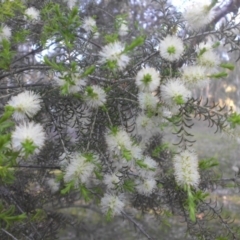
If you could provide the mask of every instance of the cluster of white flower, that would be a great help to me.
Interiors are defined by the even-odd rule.
[[[91,180],[92,177],[93,179],[93,173],[97,166],[96,164],[99,162],[99,158],[97,154],[88,154],[87,156],[83,154],[79,153],[74,153],[70,155],[71,160],[70,161],[64,170],[64,179],[65,183],[70,183],[68,182],[74,181],[74,184],[75,188],[78,188],[79,184],[89,184]]]
[[[183,186],[187,185],[189,186],[198,187],[198,185],[200,181],[200,175],[198,169],[198,159],[196,153],[193,151],[185,150],[180,153],[175,155],[173,159],[174,173],[176,181],[178,185]]]
[[[26,21],[29,17],[30,20],[34,20],[36,21],[40,19],[40,14],[39,10],[35,9],[37,8],[31,7],[25,10],[25,14],[26,16],[24,17]]]
[[[86,87],[83,98],[84,98],[84,100],[88,107],[96,108],[104,105],[106,101],[106,94],[104,90],[100,87],[97,85],[92,85],[94,86],[90,86]]]
[[[32,122],[24,122],[17,126],[16,127],[12,134],[12,147],[14,151],[20,151],[28,155],[28,154],[32,154],[39,153],[40,149],[44,146],[44,143],[46,138],[45,133],[43,127],[39,124]]]
[[[43,146],[46,138],[44,131],[42,126],[33,122],[28,122],[28,118],[32,118],[38,113],[41,108],[41,100],[40,95],[36,94],[31,91],[26,91],[12,97],[7,103],[7,105],[12,107],[14,112],[12,116],[17,122],[21,122],[15,129],[12,134],[12,147],[14,151],[20,151],[21,153],[26,155],[38,153]]]
[[[8,105],[14,108],[13,118],[17,121],[22,121],[27,119],[28,118],[26,117],[31,118],[38,113],[38,112],[41,108],[41,99],[40,95],[35,93],[31,91],[25,91],[13,97],[8,101],[7,105]]]
[[[85,29],[87,33],[92,32],[94,37],[94,38],[98,38],[99,36],[99,32],[97,30],[96,20],[94,18],[90,17],[86,17],[83,19],[82,28],[84,28]]]
[[[136,84],[138,87],[140,91],[145,91],[152,92],[156,90],[159,87],[160,83],[160,76],[159,74],[154,68],[150,67],[145,67],[147,68],[143,68],[139,71],[138,72],[136,76]]]
[[[57,182],[56,179],[51,178],[47,180],[47,183],[52,193],[56,193],[60,188],[60,182]]]
[[[86,86],[87,81],[86,79],[81,77],[81,71],[79,71],[79,74],[74,73],[70,74],[63,74],[63,76],[61,77],[56,77],[55,80],[57,84],[62,88],[60,89],[64,89],[63,93],[72,94],[80,92],[82,89],[83,91],[83,87]]]
[[[161,93],[162,99],[167,105],[172,106],[184,104],[190,97],[191,99],[191,93],[185,86],[183,82],[179,79],[171,79],[167,81],[166,84],[161,86]]]
[[[152,111],[156,110],[157,105],[158,101],[158,98],[151,93],[145,92],[140,92],[138,95],[138,99],[140,108],[144,110],[152,110]]]
[[[127,22],[126,20],[120,17],[121,18],[117,18],[118,32],[119,36],[123,36],[127,35],[129,31],[128,27]]]
[[[199,2],[191,2],[191,5],[186,8],[186,10],[183,15],[184,19],[186,20],[189,27],[196,31],[204,27],[213,20],[214,16],[215,16],[213,11],[211,10],[209,5],[205,5],[207,4],[204,1],[202,2],[197,1]]]
[[[122,196],[118,196],[113,194],[105,193],[102,199],[101,200],[100,207],[101,205],[102,212],[108,215],[111,215],[108,217],[113,217],[116,215],[120,215],[123,210],[123,209],[125,205],[124,201],[124,197]]]
[[[182,74],[181,78],[185,84],[186,85],[190,88],[200,87],[204,87],[208,84],[209,80],[207,76],[207,70],[205,66],[193,65],[195,66],[187,66],[183,68],[182,69]]]
[[[184,46],[183,41],[179,38],[175,36],[168,35],[160,42],[159,49],[161,57],[168,61],[172,62],[180,59],[184,51]]]
[[[65,0],[63,1],[67,2],[67,6],[71,9],[75,6],[77,5],[75,4],[79,1],[77,0]]]
[[[0,27],[0,42],[4,41],[3,40],[3,39],[7,40],[11,40],[10,39],[12,35],[12,31],[11,28],[5,25],[4,25]]]
[[[117,41],[114,42],[109,44],[103,47],[99,54],[100,56],[100,60],[98,61],[102,64],[107,63],[109,63],[109,66],[113,68],[120,68],[118,69],[123,70],[128,64],[130,60],[130,58],[124,53],[125,47],[121,42]]]

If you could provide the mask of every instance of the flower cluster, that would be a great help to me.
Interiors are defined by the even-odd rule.
[[[26,8],[25,15],[26,15],[25,19],[29,18],[31,20],[39,20],[40,18],[40,14],[39,10],[35,9],[37,8],[31,7],[27,9]]]
[[[11,40],[10,39],[12,35],[12,31],[11,28],[5,25],[4,25],[0,27],[0,42],[4,41],[3,40],[3,39],[7,40]]]
[[[197,187],[200,181],[200,177],[198,169],[198,161],[197,156],[194,151],[185,150],[175,155],[173,159],[174,171],[175,178],[178,185],[182,186],[186,185],[190,186]]]
[[[7,105],[8,105],[14,108],[13,118],[17,121],[22,121],[27,119],[28,118],[26,117],[31,118],[38,113],[38,112],[41,108],[41,96],[31,91],[25,91],[13,97],[8,101]]]
[[[123,70],[128,64],[130,62],[130,58],[124,53],[125,47],[121,42],[117,41],[114,42],[109,44],[103,47],[99,54],[100,56],[100,58],[99,62],[103,64],[106,63],[107,63],[108,66],[113,69],[118,68],[119,70]]]
[[[69,182],[73,181],[74,183],[75,188],[78,188],[79,184],[89,184],[93,175],[94,170],[97,169],[97,163],[99,162],[99,158],[97,154],[90,154],[74,153],[70,155],[71,160],[70,161],[64,170],[64,179],[65,183],[69,183]]]
[[[210,6],[207,5],[203,2],[192,2],[191,5],[186,8],[186,11],[185,11],[183,16],[190,28],[191,28],[194,30],[198,30],[204,27],[213,20],[214,16],[215,16],[213,11],[211,10]]]
[[[168,61],[172,62],[180,59],[184,51],[184,48],[183,41],[179,38],[175,36],[173,36],[167,35],[160,43],[159,48],[161,57]]]

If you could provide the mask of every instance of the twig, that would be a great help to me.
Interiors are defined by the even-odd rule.
[[[147,239],[153,239],[153,238],[149,236],[147,232],[143,229],[141,225],[138,223],[130,216],[123,211],[121,212],[123,216],[127,218],[128,220],[132,222],[137,229],[139,229],[139,230],[143,235],[147,237]]]
[[[16,238],[10,233],[6,230],[2,228],[1,230],[13,239],[15,240],[19,240]]]

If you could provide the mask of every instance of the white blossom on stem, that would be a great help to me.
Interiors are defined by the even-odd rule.
[[[92,85],[94,86],[90,86],[86,87],[84,95],[84,100],[88,107],[96,108],[104,105],[106,101],[106,94],[104,90],[100,87],[96,85]]]
[[[190,186],[197,187],[200,181],[200,175],[198,169],[198,159],[196,153],[188,150],[184,150],[184,151],[180,153],[175,155],[173,159],[174,173],[175,178],[178,185],[182,186],[186,185]]]
[[[112,217],[114,217],[116,215],[120,215],[123,210],[125,203],[123,198],[120,199],[119,196],[107,193],[106,192],[101,200],[100,206],[102,211],[104,214],[108,214]]]
[[[38,153],[43,146],[46,139],[45,133],[43,127],[39,124],[32,122],[25,123],[27,122],[25,122],[15,127],[16,128],[12,134],[12,147],[14,151],[22,151],[23,153],[30,154]]]
[[[191,93],[185,86],[183,82],[179,79],[169,79],[166,84],[161,86],[161,92],[162,100],[166,102],[169,105],[179,105],[184,104],[190,97],[191,99]]]
[[[41,108],[41,96],[31,91],[25,91],[13,97],[8,101],[7,105],[8,105],[14,108],[13,118],[17,121],[21,121],[26,119],[27,117],[32,118]]]
[[[103,64],[106,63],[108,63],[112,68],[117,67],[121,70],[123,70],[128,64],[130,60],[130,58],[123,52],[125,48],[125,47],[121,42],[117,41],[114,42],[109,44],[103,47],[99,54],[100,55],[100,59],[99,62]]]
[[[143,68],[139,71],[138,72],[136,76],[136,85],[138,86],[139,90],[143,91],[147,91],[152,92],[158,88],[160,84],[160,76],[158,72],[158,71],[151,67],[145,67],[147,68]]]
[[[185,12],[183,14],[184,19],[188,22],[187,23],[192,30],[196,30],[196,31],[204,27],[213,20],[214,16],[215,16],[213,11],[210,8],[204,1],[200,2],[192,1],[190,6],[187,7]]]
[[[172,62],[176,60],[179,60],[184,51],[184,48],[183,41],[179,38],[175,36],[168,35],[162,40],[161,41],[159,47],[161,57],[168,61]]]
[[[1,28],[0,26],[0,42],[4,41],[3,40],[3,39],[10,40],[11,36],[12,36],[12,32],[11,28],[5,25],[4,24]]]
[[[31,7],[25,10],[25,14],[26,16],[24,17],[26,21],[28,16],[29,17],[31,21],[32,20],[39,20],[40,18],[40,14],[39,10],[35,9],[37,8]]]

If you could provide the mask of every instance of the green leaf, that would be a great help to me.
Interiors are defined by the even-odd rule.
[[[123,189],[126,191],[130,192],[134,192],[135,190],[135,185],[134,181],[130,179],[126,179],[123,184]]]
[[[65,194],[69,193],[73,188],[74,190],[74,181],[73,180],[71,181],[70,182],[66,184],[65,188],[61,190],[61,194]]]
[[[95,66],[91,65],[93,66],[88,67],[84,72],[81,77],[86,77],[91,74],[95,71]]]
[[[240,114],[239,114],[235,112],[231,114],[227,119],[227,120],[230,124],[231,127],[234,128],[238,125],[240,125]]]
[[[139,46],[144,44],[145,40],[145,37],[141,36],[137,37],[137,38],[133,40],[131,44],[126,46],[123,52],[125,53],[126,52],[132,51],[133,49]]]
[[[219,66],[223,68],[229,69],[230,70],[234,70],[235,66],[233,64],[229,63],[221,63]]]
[[[80,185],[79,188],[81,194],[86,202],[87,202],[91,200],[90,195],[91,197],[91,192],[87,189],[85,185]]]
[[[226,77],[229,75],[225,72],[220,72],[220,73],[209,75],[208,77],[212,78],[216,78],[217,79]]]
[[[199,161],[199,168],[202,170],[206,170],[219,165],[219,163],[216,158],[212,157],[211,158],[203,159]]]
[[[124,158],[128,161],[132,160],[133,157],[131,151],[127,149],[123,148],[122,150],[121,148],[121,152],[123,157]]]

